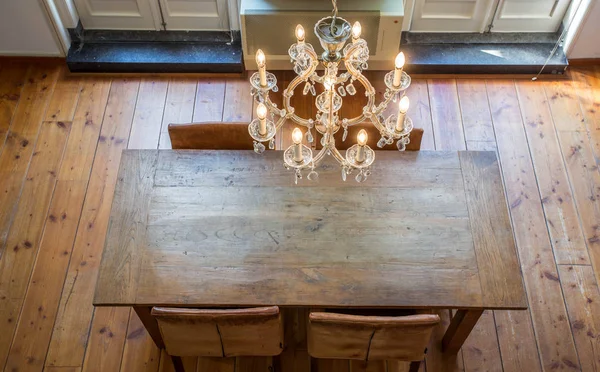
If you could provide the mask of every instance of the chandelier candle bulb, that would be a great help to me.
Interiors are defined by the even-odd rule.
[[[294,161],[298,163],[302,163],[304,159],[303,160],[302,147],[302,141],[303,135],[300,129],[299,128],[295,128],[292,133],[292,140],[294,144],[294,148],[293,157]]]
[[[305,39],[305,31],[302,25],[298,24],[296,27],[295,33],[298,43],[300,44],[304,43]]]
[[[357,137],[358,146],[357,151],[355,157],[356,162],[360,163],[364,162],[366,157],[365,150],[365,146],[367,142],[368,138],[368,137],[367,133],[365,129],[361,129],[358,134]]]
[[[401,83],[401,80],[403,69],[405,62],[405,57],[403,52],[400,52],[397,56],[395,60],[395,67],[393,79],[393,86],[396,87],[400,87]]]
[[[256,60],[258,67],[259,70],[260,84],[263,88],[267,86],[266,71],[266,58],[264,53],[260,48],[256,53]]]
[[[360,22],[356,21],[353,26],[352,29],[352,40],[353,42],[357,42],[360,38],[362,29],[361,26]]]
[[[267,108],[262,102],[258,104],[256,111],[257,116],[259,120],[259,134],[264,137],[267,133],[266,120],[267,112]]]
[[[404,131],[404,125],[407,109],[408,111],[409,105],[409,99],[407,96],[403,96],[399,103],[399,111],[395,128],[396,132],[400,132]]]

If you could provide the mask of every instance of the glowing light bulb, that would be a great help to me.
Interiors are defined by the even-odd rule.
[[[301,143],[303,136],[302,132],[299,128],[295,128],[292,133],[292,139],[293,143],[297,145]]]
[[[256,53],[256,62],[258,66],[259,67],[263,67],[265,64],[266,58],[264,52],[260,49],[258,49]]]
[[[298,24],[296,27],[295,32],[296,37],[299,42],[303,42],[305,38],[305,31],[302,25]]]
[[[399,103],[399,109],[395,130],[399,133],[403,132],[405,128],[406,113],[409,107],[409,100],[407,96],[403,96]]]
[[[405,63],[405,57],[403,52],[400,52],[395,59],[395,65],[396,69],[402,69]]]
[[[399,103],[399,111],[402,113],[406,113],[409,107],[409,100],[408,96],[403,96]]]
[[[368,137],[367,133],[365,129],[361,129],[358,134],[357,137],[357,141],[359,146],[363,146],[366,145],[368,138]]]
[[[359,39],[361,35],[362,28],[360,23],[357,21],[356,21],[353,26],[352,29],[352,35],[354,39]]]
[[[256,110],[257,117],[262,120],[266,118],[267,114],[267,108],[263,103],[259,103]]]

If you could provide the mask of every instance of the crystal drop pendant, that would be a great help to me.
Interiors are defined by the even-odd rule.
[[[344,166],[342,169],[342,180],[345,181],[346,181],[347,176],[346,169]]]
[[[265,151],[265,147],[262,143],[254,141],[254,150],[257,154],[261,154]]]
[[[308,180],[315,181],[318,179],[318,174],[314,169],[308,174],[307,178]]]
[[[352,83],[351,83],[346,86],[346,91],[351,95],[355,95],[356,93],[356,89]]]
[[[311,85],[309,82],[306,82],[306,83],[303,90],[303,95],[307,95],[310,91]]]
[[[343,97],[346,96],[346,92],[342,84],[338,87],[338,91],[339,95]]]
[[[274,87],[273,85],[272,91],[276,93],[277,91],[278,93],[278,88],[276,84]]]
[[[398,99],[398,95],[396,94],[394,94],[392,98],[392,102],[395,103],[396,103]]]
[[[272,138],[269,142],[269,149],[273,150],[275,147],[274,139]]]
[[[363,174],[362,169],[355,177],[356,182],[360,183],[364,181],[364,179]]]
[[[316,96],[316,91],[314,85],[311,85],[310,90],[311,94],[314,96]]]
[[[310,129],[309,131],[308,129],[307,134],[307,141],[310,143],[312,143],[314,140],[313,136]]]
[[[344,133],[343,131],[342,141],[345,141],[347,137],[348,133],[348,128],[346,127],[344,127]]]
[[[295,184],[297,184],[299,179],[302,179],[302,175],[301,170],[297,168],[295,172]]]
[[[397,142],[397,147],[399,151],[405,151],[406,147],[405,143],[403,142],[405,141],[400,140],[398,141]]]
[[[383,137],[382,136],[378,142],[377,141],[377,145],[379,148],[383,148],[385,146],[386,142],[385,138]]]

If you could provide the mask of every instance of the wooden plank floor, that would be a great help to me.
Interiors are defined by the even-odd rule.
[[[172,122],[207,121],[249,121],[253,116],[253,104],[246,78],[152,77],[70,76],[61,64],[0,62],[0,366],[2,371],[44,371],[61,372],[90,371],[173,371],[169,357],[155,347],[135,313],[125,308],[94,308],[91,304],[122,148],[171,148],[166,126]],[[409,112],[416,125],[425,129],[423,150],[496,150],[499,156],[529,302],[530,311],[487,311],[457,356],[441,355],[438,345],[444,328],[438,330],[422,371],[600,371],[600,112],[600,66],[571,69],[570,79],[536,81],[503,79],[444,78],[414,79],[408,94],[413,102]],[[309,371],[311,365],[305,346],[305,313],[286,309],[286,350],[279,358],[183,359],[187,371]],[[405,363],[358,363],[318,360],[320,371],[405,371]],[[310,98],[299,96],[294,99],[298,112],[312,113]],[[344,115],[350,115],[361,106],[347,97]],[[289,127],[276,142],[279,148],[289,143]],[[288,81],[292,75],[283,72],[279,80]],[[381,97],[383,84],[373,81]],[[444,325],[448,324],[449,314],[443,311]]]

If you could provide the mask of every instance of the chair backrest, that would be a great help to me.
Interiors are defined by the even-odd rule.
[[[176,356],[206,356],[221,357],[244,356],[271,356],[280,354],[283,348],[283,325],[281,316],[278,306],[241,309],[189,309],[154,307],[151,313],[157,321],[168,354]]]
[[[366,125],[356,125],[348,127],[348,134],[346,140],[342,142],[342,135],[343,129],[334,135],[337,150],[346,150],[356,143],[356,139],[358,132],[362,129],[366,129],[368,136],[367,145],[374,150],[397,150],[396,144],[387,145],[382,148],[377,147],[377,143],[381,137],[380,133],[375,126],[370,124]],[[406,151],[419,151],[421,146],[422,139],[424,131],[422,128],[414,128],[409,135],[410,142],[406,146]],[[317,136],[316,149],[322,149],[321,140],[322,135],[317,132]]]
[[[168,129],[172,147],[174,149],[194,149],[217,150],[253,150],[253,140],[248,131],[248,123],[205,122],[207,123],[169,124]]]
[[[371,360],[393,359],[407,361],[418,361],[423,359],[426,347],[429,343],[433,329],[441,322],[437,314],[426,314],[402,316],[366,316],[321,312],[314,312],[309,315],[308,334],[308,350],[311,357],[320,358]]]

